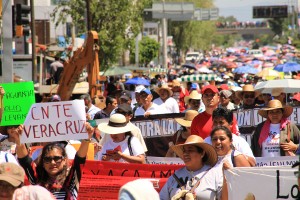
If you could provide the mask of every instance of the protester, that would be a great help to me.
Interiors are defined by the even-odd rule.
[[[152,102],[153,97],[150,90],[146,88],[140,92],[140,97],[141,103],[142,105],[136,109],[134,116],[144,116],[146,117],[150,115],[161,114],[166,113],[165,109]]]
[[[136,86],[135,91],[135,101],[133,105],[133,114],[135,113],[136,109],[142,105],[140,98],[140,92],[145,89],[146,89],[145,86],[141,85],[137,85],[139,86]]]
[[[249,84],[247,84],[243,86],[242,91],[237,91],[236,94],[238,98],[242,101],[242,107],[240,108],[247,109],[253,109],[255,106],[255,99],[258,95],[258,94],[254,89],[253,85]]]
[[[282,88],[276,88],[274,89],[273,89],[271,94],[275,100],[276,99],[279,100],[284,107],[287,103],[286,95],[283,90]]]
[[[230,130],[232,130],[233,122],[233,112],[230,110],[223,108],[218,108],[213,111],[212,119],[213,121],[213,125],[212,127],[213,129],[219,126],[221,126],[225,127]],[[234,134],[232,134],[232,143],[233,147],[244,155],[251,166],[256,166],[256,161],[252,151],[247,141],[243,138]],[[209,144],[212,144],[211,137],[210,135],[209,137],[205,138],[205,142]]]
[[[89,94],[85,94],[83,95],[79,98],[84,100],[84,103],[87,108],[87,113],[86,111],[87,117],[88,120],[92,120],[94,119],[94,115],[99,111],[100,111],[100,108],[99,108],[92,104],[92,100]]]
[[[292,98],[292,105],[295,106],[300,106],[300,93],[295,93]]]
[[[260,106],[266,107],[268,104],[271,99],[272,101],[272,95],[267,93],[263,93],[262,96],[264,103],[264,104]]]
[[[3,200],[11,200],[13,196],[14,191],[19,188],[23,186],[24,182],[25,174],[24,170],[19,166],[13,163],[9,163],[5,162],[7,163],[1,163],[0,166],[0,199]]]
[[[167,153],[166,152],[166,157],[176,157],[171,147],[174,145],[181,144],[183,144],[186,140],[191,134],[191,129],[190,129],[192,121],[198,114],[198,112],[194,110],[188,110],[185,114],[184,118],[175,118],[175,121],[182,126],[181,127],[172,137],[172,141],[169,144],[169,149]]]
[[[131,181],[122,186],[120,190],[119,191],[119,195],[118,199],[121,200],[159,200],[159,195],[155,189],[154,189],[153,185],[149,180],[143,179],[136,179],[138,180]]]
[[[231,99],[232,91],[228,90],[222,90],[218,93],[220,93],[220,102],[219,107],[226,108],[230,110],[234,110],[235,108],[234,104],[231,101]]]
[[[13,194],[12,200],[56,200],[52,193],[51,193],[45,188],[41,186],[37,185],[27,185],[29,186],[24,186],[15,190]]]
[[[200,113],[204,111],[205,109],[205,107],[201,99],[202,96],[195,90],[193,90],[189,95],[184,98],[185,104],[188,105],[186,110],[183,112],[187,112],[189,110],[195,110]]]
[[[50,99],[50,102],[57,102],[61,101],[61,97],[59,95],[55,94],[56,95],[52,95]]]
[[[205,111],[197,115],[192,122],[191,129],[191,133],[199,136],[205,139],[205,138],[209,136],[213,125],[212,116],[214,110],[218,107],[219,103],[219,92],[216,86],[211,85],[207,85],[202,88],[202,99],[206,109]],[[236,119],[234,117],[232,129],[232,133],[239,135]]]
[[[165,84],[160,87],[157,87],[156,91],[159,95],[160,97],[156,99],[153,100],[153,103],[157,104],[158,106],[163,107],[164,110],[166,110],[166,113],[179,113],[179,107],[177,101],[172,97],[173,93],[173,91],[169,88],[167,84]]]
[[[116,161],[120,162],[137,163],[145,163],[145,157],[144,150],[142,145],[137,138],[133,136],[131,132],[132,126],[128,124],[124,115],[120,114],[113,114],[109,119],[109,123],[102,123],[97,126],[100,131],[110,135],[112,139],[103,144],[103,148],[101,150],[98,154],[98,160],[116,162]]]
[[[228,191],[222,190],[223,184],[223,175],[221,167],[214,167],[217,162],[217,154],[214,148],[210,145],[205,143],[201,137],[194,135],[192,135],[187,138],[186,143],[182,144],[176,145],[172,147],[173,151],[182,159],[186,166],[175,171],[174,175],[169,177],[167,182],[164,186],[160,192],[160,200],[178,199],[182,198],[189,199],[221,199],[222,193]],[[199,185],[194,188],[193,188],[194,185]]]
[[[109,118],[112,111],[118,106],[117,101],[116,99],[110,96],[107,96],[105,100],[105,105],[107,106],[103,109],[99,111],[94,115],[94,119],[98,119]]]
[[[107,96],[109,96],[113,95],[114,91],[118,90],[117,89],[114,77],[112,76],[110,76],[109,79],[109,81],[106,86],[106,90]]]
[[[53,84],[58,84],[59,82],[61,73],[63,72],[64,66],[60,61],[60,58],[57,56],[55,56],[55,61],[50,64],[50,75],[53,81]]]
[[[215,149],[218,155],[219,161],[219,163],[223,163],[225,164],[227,168],[238,167],[249,167],[251,166],[249,162],[248,163],[248,158],[245,156],[240,152],[234,148],[233,143],[232,133],[231,132],[227,127],[223,126],[218,126],[212,130],[211,135],[212,145]]]
[[[124,115],[128,124],[128,125],[132,126],[131,132],[133,136],[135,136],[139,140],[142,145],[146,154],[147,150],[147,146],[146,145],[140,129],[137,126],[130,122],[133,116],[133,111],[131,107],[127,104],[122,104],[118,106],[115,113]],[[100,145],[102,145],[107,142],[107,141],[112,139],[109,134],[104,134],[101,140],[100,141]]]
[[[267,107],[258,111],[259,115],[267,119],[267,120],[257,125],[251,140],[251,147],[253,152],[256,157],[265,157],[290,156],[294,156],[297,149],[299,145],[300,132],[296,125],[287,119],[292,113],[294,109],[290,106],[283,106],[279,100],[270,100]]]
[[[17,146],[16,150],[19,163],[24,169],[28,178],[30,183],[34,185],[38,184],[44,187],[48,190],[58,199],[78,199],[79,184],[81,177],[81,167],[85,162],[88,149],[94,130],[89,123],[85,123],[86,129],[88,133],[88,139],[82,140],[79,148],[74,159],[72,166],[69,166],[67,157],[65,149],[58,143],[50,143],[43,147],[42,153],[36,165],[35,169],[33,168],[34,166],[33,162],[25,145],[20,143],[20,138],[24,127],[21,124],[18,129],[13,132],[12,137],[14,137]]]
[[[129,104],[130,105],[131,105],[132,99],[131,92],[127,90],[123,90],[121,93],[121,95],[118,102],[120,102],[120,104],[125,103]]]
[[[184,97],[189,95],[189,93],[187,89],[183,87],[181,87],[181,85],[179,81],[175,79],[172,81],[172,85],[173,97],[177,102],[179,106],[179,111],[182,112],[186,109],[185,103],[184,101]]]

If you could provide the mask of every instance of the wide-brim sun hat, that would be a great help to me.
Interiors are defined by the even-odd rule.
[[[257,96],[259,96],[259,92],[255,91],[253,85],[249,84],[247,84],[242,87],[242,91],[236,91],[236,93],[235,93],[237,97],[241,100],[243,100],[243,93],[246,92],[253,92],[256,99]]]
[[[283,118],[287,118],[288,117],[292,114],[293,110],[293,107],[291,106],[282,106],[282,104],[279,100],[275,99],[274,100],[270,100],[268,103],[267,108],[264,108],[258,111],[258,114],[263,117],[266,118],[268,118],[268,111],[278,109],[283,109]]]
[[[167,90],[169,94],[169,96],[172,96],[173,94],[173,92],[171,88],[168,88],[170,87],[166,84],[162,85],[161,87],[157,87],[155,90],[155,91],[158,95],[160,91],[163,90]]]
[[[182,126],[187,127],[191,127],[192,121],[195,117],[199,114],[198,111],[194,110],[188,110],[187,112],[186,110],[185,116],[182,118],[175,118],[175,121],[181,125]]]
[[[171,148],[176,154],[178,156],[182,159],[183,159],[183,147],[188,145],[192,145],[200,147],[205,152],[207,156],[207,161],[206,159],[205,164],[210,165],[212,168],[217,163],[218,159],[217,153],[213,146],[204,142],[204,141],[200,136],[194,135],[190,135],[187,139],[184,144],[182,144],[171,146]]]
[[[185,96],[184,99],[185,104],[189,104],[188,103],[190,99],[201,100],[202,96],[197,90],[193,90],[189,95],[190,96]]]
[[[129,125],[131,124],[128,124],[124,115],[120,114],[114,114],[110,116],[109,121],[108,123],[101,123],[98,125],[98,129],[102,132],[103,132],[107,134],[117,134],[124,133],[128,132],[132,130],[132,126]]]

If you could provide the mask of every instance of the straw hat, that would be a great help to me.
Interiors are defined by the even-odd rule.
[[[242,87],[242,91],[236,91],[236,96],[240,99],[242,100],[243,98],[243,92],[253,92],[255,95],[255,99],[259,94],[256,90],[255,92],[253,85],[249,84],[247,84]]]
[[[110,116],[109,121],[108,123],[101,123],[98,125],[98,129],[102,132],[109,134],[118,134],[127,132],[132,130],[132,126],[129,125],[126,120],[125,116],[121,114],[114,114]]]
[[[169,96],[172,96],[173,95],[173,91],[169,88],[167,84],[162,85],[161,87],[157,87],[155,90],[155,92],[159,94],[160,92],[160,90],[167,90],[169,94]]]
[[[213,166],[217,163],[218,157],[216,152],[214,148],[209,144],[205,143],[203,139],[199,136],[195,135],[190,135],[187,139],[184,144],[182,144],[171,146],[172,149],[182,160],[183,156],[183,146],[190,145],[198,146],[199,147],[204,150],[207,155],[207,159],[208,158],[205,163],[211,166]]]
[[[197,111],[193,110],[190,110],[186,111],[184,118],[175,118],[175,121],[181,125],[185,127],[191,127],[192,121],[199,113]]]
[[[262,109],[258,111],[258,114],[265,118],[269,117],[268,116],[268,111],[278,109],[283,109],[283,118],[287,118],[288,117],[292,114],[293,110],[293,107],[289,106],[282,106],[281,102],[279,100],[273,99],[275,100],[270,100],[268,103],[267,108]]]
[[[201,100],[202,95],[197,92],[199,91],[194,90],[188,95],[190,96],[185,96],[184,99],[185,104],[189,104],[188,103],[190,99]]]
[[[178,86],[178,87],[182,85],[180,84],[179,80],[175,79],[173,80],[172,81],[172,86],[174,87]]]

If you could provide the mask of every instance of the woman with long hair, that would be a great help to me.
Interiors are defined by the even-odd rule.
[[[43,147],[41,155],[38,160],[37,164],[35,168],[36,174],[34,172],[34,162],[30,156],[25,144],[21,144],[20,140],[20,136],[23,130],[23,125],[21,125],[16,129],[15,129],[11,135],[15,139],[16,145],[16,149],[18,160],[20,164],[24,169],[29,180],[32,185],[41,185],[47,189],[58,199],[75,200],[78,196],[79,184],[81,177],[81,165],[85,163],[87,153],[90,141],[94,131],[93,127],[88,123],[85,124],[88,135],[88,139],[82,140],[79,148],[77,152],[72,165],[69,164],[64,146],[60,143],[50,143]]]

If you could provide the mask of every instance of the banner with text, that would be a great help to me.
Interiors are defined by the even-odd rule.
[[[24,123],[24,129],[21,138],[21,143],[46,142],[68,140],[87,139],[88,135],[84,124],[86,120],[85,108],[83,100],[74,100],[72,101],[50,102],[33,104],[30,109]]]
[[[299,199],[300,195],[298,188],[296,175],[295,177],[294,172],[299,169],[294,169],[290,167],[265,167],[261,168],[234,168],[230,170],[225,170],[225,174],[228,186],[228,199],[235,200],[240,200],[245,199],[250,200],[259,199]]]
[[[34,87],[33,82],[19,82],[17,83],[6,83],[0,84],[0,86],[2,86],[5,91],[5,93],[3,97],[3,114],[1,122],[1,126],[14,125],[16,125],[23,124],[31,105],[35,103],[35,98]]]

